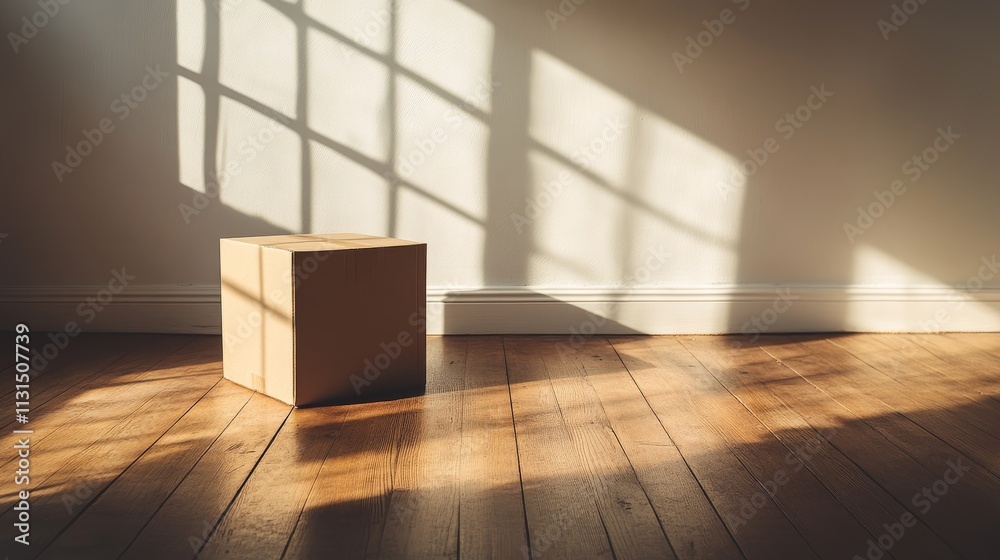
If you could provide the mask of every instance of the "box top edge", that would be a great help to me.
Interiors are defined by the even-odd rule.
[[[426,243],[396,238],[355,233],[339,233],[337,234],[290,234],[286,235],[220,238],[220,241],[241,243],[292,252],[307,251],[349,250],[354,249],[375,249],[385,247],[410,246],[426,245]]]

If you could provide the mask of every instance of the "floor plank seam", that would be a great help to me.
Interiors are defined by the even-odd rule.
[[[227,505],[216,520],[212,529],[202,540],[201,545],[195,555],[196,560],[201,553],[214,536],[219,525],[238,498],[249,480],[277,437],[288,420],[294,408],[290,408],[284,419],[270,439],[264,449],[257,458],[253,465]]]
[[[95,495],[89,498],[88,502],[76,513],[73,516],[42,549],[39,553],[39,555],[43,554],[48,549],[72,526],[74,522],[88,510],[123,476],[171,430],[179,422],[191,411],[191,409],[207,395],[209,391],[221,382],[221,378],[216,383],[197,399],[169,426],[148,446],[141,452]],[[154,399],[159,394],[155,394],[150,400]]]
[[[617,347],[612,343],[612,347],[626,372],[628,372],[632,382],[657,421],[683,462],[692,479],[696,482],[706,501],[715,513],[721,524],[730,538],[744,558],[749,558],[747,553],[725,520],[717,505],[711,498],[705,488],[703,483],[697,476],[692,468],[688,459],[677,445],[666,426],[663,425],[662,420],[656,412],[649,401],[647,396],[642,390],[631,371],[625,363]]]
[[[164,506],[174,494],[191,472],[197,467],[200,462],[222,436],[243,409],[250,401],[249,397],[244,403],[220,430],[213,440],[191,464],[190,468],[179,478],[177,483],[158,505],[135,534],[119,555],[118,559],[122,558],[128,551]]]
[[[905,511],[909,512],[913,515],[932,533],[943,543],[960,557],[961,556],[953,547],[947,538],[936,529],[926,522],[923,518],[918,516],[888,488],[886,487],[853,458],[851,454],[831,440],[827,440],[837,448],[840,453],[852,463],[880,488],[883,492],[893,500]],[[889,445],[897,449],[902,454],[910,456],[897,446],[890,440],[876,427],[854,414],[854,412],[845,406],[836,399],[824,392],[822,393],[847,411],[848,414],[863,424],[866,428],[879,436]],[[778,360],[783,366],[807,381],[808,380],[788,364]],[[914,461],[917,467],[921,468],[930,473],[918,461]],[[816,389],[822,391],[817,386]]]
[[[502,352],[504,360],[504,366],[505,376],[507,383],[507,391],[508,401],[510,408],[510,417],[513,430],[516,455],[518,467],[518,477],[520,489],[521,501],[526,542],[525,544],[528,554],[526,560],[533,560],[534,555],[529,524],[527,518],[527,506],[524,489],[524,477],[522,467],[520,442],[518,438],[517,424],[515,418],[509,366],[507,357],[506,340],[506,336],[501,336],[500,339]]]

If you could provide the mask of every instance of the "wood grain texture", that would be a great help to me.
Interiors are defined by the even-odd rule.
[[[586,381],[594,391],[586,397],[595,399],[603,409],[610,427],[625,453],[677,557],[683,559],[729,558],[742,556],[738,547],[680,453],[619,357],[613,346],[603,339],[590,339],[578,351],[565,354],[565,358],[586,373]]]
[[[87,506],[75,499],[70,502],[83,512],[55,541],[43,554],[44,558],[90,557],[117,558],[128,546],[229,424],[251,397],[252,392],[227,381],[216,385],[142,455],[118,477],[108,489]],[[95,489],[87,488],[83,495],[97,495]],[[104,529],[113,526],[114,532]]]
[[[449,337],[429,340],[429,350],[436,343],[464,347],[462,413],[462,443],[459,479],[460,488],[459,521],[459,558],[520,558],[528,543],[524,515],[517,443],[508,385],[502,337],[486,337]]]
[[[346,411],[338,408],[294,409],[276,437],[199,554],[199,558],[278,558],[283,553],[326,456],[341,430]]]
[[[148,343],[161,344],[169,343],[169,340],[159,337],[115,335],[105,336],[91,335],[75,340],[54,358],[41,371],[31,368],[31,412],[41,412],[49,400],[64,393],[78,384],[105,372],[107,368],[126,357],[139,353]],[[12,410],[14,406],[14,395],[11,390],[0,399],[0,405],[6,410]],[[14,425],[14,419],[8,416],[2,419],[2,427],[5,432]],[[29,418],[37,419],[38,414],[29,414]],[[13,390],[12,382],[8,388]]]
[[[255,393],[162,505],[121,557],[140,559],[167,559],[194,558],[216,527],[219,520],[226,512],[287,418],[291,408],[260,393]]]
[[[508,337],[504,341],[515,428],[517,434],[522,484],[530,550],[524,553],[527,557],[540,556],[555,558],[613,558],[610,533],[598,508],[597,493],[587,469],[578,456],[572,432],[573,426],[564,419],[558,400],[545,366],[545,356],[533,350],[529,339]]]
[[[15,558],[522,558],[677,558],[681,559],[754,558],[993,558],[1000,547],[1000,479],[998,468],[1000,345],[989,335],[851,335],[767,336],[736,347],[728,337],[431,337],[428,341],[428,385],[425,394],[337,406],[295,409],[221,379],[220,345],[217,337],[87,335],[38,381],[43,400],[32,423],[32,548],[12,551]],[[13,526],[14,487],[8,482],[0,499],[0,522]],[[948,467],[963,464],[962,477],[945,484]],[[909,515],[914,522],[899,534],[896,524]]]
[[[979,477],[973,464],[968,465],[970,469],[955,485],[947,487],[946,499],[919,498],[923,491],[938,483],[954,465],[964,465],[961,453],[871,394],[866,385],[859,385],[852,369],[856,364],[845,351],[833,352],[831,343],[820,339],[777,337],[782,343],[769,346],[767,351],[796,373],[833,398],[841,410],[839,420],[855,431],[856,437],[835,438],[834,445],[858,447],[851,456],[870,473],[902,503],[913,505],[914,514],[942,537],[962,555],[974,558],[985,558],[998,549],[997,534],[990,530],[994,517],[986,515],[986,510],[969,497],[975,495],[968,481]]]
[[[684,338],[684,344],[720,382],[780,440],[789,451],[785,456],[786,464],[782,469],[789,476],[795,476],[803,467],[812,472],[867,530],[875,540],[884,533],[886,524],[896,523],[908,511],[863,470],[832,443],[841,436],[840,427],[809,400],[803,400],[799,395],[804,392],[820,399],[824,398],[804,378],[789,377],[789,371],[760,348],[737,348],[719,337]],[[924,555],[935,558],[958,558],[953,550],[922,522],[918,521],[908,530],[907,537],[893,547],[900,558],[918,558]],[[867,543],[854,552],[867,549]]]
[[[34,462],[31,474],[36,487],[34,509],[50,508],[51,526],[38,531],[39,538],[69,521],[72,510],[61,505],[61,497],[68,492],[76,493],[79,487],[102,488],[141,454],[221,378],[217,369],[218,339],[206,338],[186,347],[193,364],[172,362],[163,368],[153,367],[162,357],[155,352],[132,364],[127,370],[132,381],[123,385],[110,384],[84,387],[70,398],[66,406],[48,411],[33,427],[41,438],[33,434],[32,452],[46,460]],[[5,496],[0,503],[4,515],[10,517],[13,500]],[[13,471],[13,458],[5,465]]]
[[[458,558],[460,486],[456,474],[460,472],[462,439],[462,404],[466,350],[463,344],[437,339],[428,347],[427,362],[432,373],[428,376],[426,394],[416,402],[411,412],[405,416],[393,471],[393,486],[379,550],[380,558]]]
[[[412,405],[407,401],[392,401],[375,405],[349,405],[342,430],[323,463],[288,544],[286,556],[290,558],[328,558],[338,556],[349,558],[376,558],[388,508],[388,501],[393,488],[393,472],[399,435],[404,416]]]
[[[639,387],[685,458],[747,558],[773,558],[787,555],[798,558],[818,558],[817,553],[767,492],[734,452],[726,435],[713,420],[713,401],[732,398],[685,348],[673,337],[652,339],[625,339],[615,342],[615,346]],[[754,502],[755,496],[758,502],[751,510],[746,504]]]
[[[607,342],[602,340],[576,345],[567,344],[562,338],[537,338],[533,339],[512,339],[510,344],[533,356],[544,370],[554,393],[563,422],[568,429],[577,460],[594,492],[593,498],[616,558],[676,558],[646,494],[642,487],[598,396],[590,380],[589,364],[602,362],[601,356],[593,357],[594,353],[607,347]],[[602,373],[594,371],[595,378]]]
[[[118,423],[108,427],[93,441],[76,446],[70,445],[62,448],[67,451],[57,452],[50,441],[46,452],[38,452],[41,457],[48,455],[58,459],[59,470],[44,478],[43,487],[33,493],[32,510],[38,517],[47,521],[32,531],[33,542],[41,549],[54,539],[62,527],[70,523],[83,507],[107,488],[126,469],[152,445],[200,399],[218,380],[205,379],[192,382],[188,386],[169,388],[137,401],[137,406]],[[42,473],[50,472],[43,461],[39,461]],[[13,519],[13,511],[8,511],[2,519]]]

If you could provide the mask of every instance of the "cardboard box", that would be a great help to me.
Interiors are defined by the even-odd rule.
[[[342,401],[376,399],[395,392],[423,390],[426,382],[426,343],[423,312],[426,301],[426,244],[360,234],[333,234],[325,235],[291,235],[224,239],[220,240],[224,378],[296,406]]]

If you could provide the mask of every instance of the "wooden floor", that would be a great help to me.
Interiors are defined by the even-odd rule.
[[[389,402],[296,410],[221,379],[220,338],[154,335],[81,335],[32,384],[30,546],[14,545],[14,418],[5,415],[2,520],[5,553],[11,557],[72,558],[619,558],[831,558],[1000,558],[1000,334],[934,335],[770,336],[754,343],[732,337],[652,337],[569,339],[562,337],[439,337],[428,339],[428,394]],[[1,388],[4,411],[14,408],[13,381]]]

